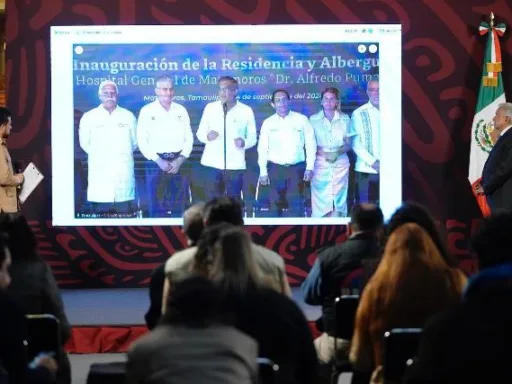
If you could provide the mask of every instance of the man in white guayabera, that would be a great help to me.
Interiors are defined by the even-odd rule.
[[[373,80],[368,82],[366,91],[369,99],[367,103],[354,110],[351,120],[351,131],[357,134],[353,137],[352,148],[357,156],[355,167],[356,197],[356,203],[370,203],[379,204],[380,166],[380,121],[379,98],[379,81]]]
[[[133,113],[118,105],[119,93],[117,85],[111,81],[104,81],[99,85],[98,94],[101,105],[85,113],[79,123],[79,139],[80,147],[87,153],[88,175],[87,198],[88,204],[94,214],[106,214],[131,215],[134,210],[135,190],[134,161],[133,152],[137,148],[136,131],[136,119]]]

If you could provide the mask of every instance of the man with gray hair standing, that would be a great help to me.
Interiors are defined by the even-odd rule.
[[[134,209],[132,205],[135,198],[134,151],[137,147],[136,130],[136,119],[133,113],[118,105],[119,94],[117,85],[111,81],[104,81],[99,85],[98,94],[101,105],[85,113],[79,123],[79,139],[80,147],[88,154],[88,177],[87,200],[93,213],[104,215],[131,215]]]
[[[499,134],[499,138],[494,145],[483,168],[481,182],[475,188],[476,194],[482,194],[486,196],[488,205],[493,213],[499,210],[503,210],[512,209],[512,129],[512,103],[504,103],[499,105],[493,118],[494,128]]]
[[[356,192],[355,203],[368,203],[379,204],[380,198],[379,194],[380,182],[380,160],[381,156],[380,133],[380,117],[379,80],[372,80],[367,83],[366,92],[369,101],[353,111],[351,119],[351,131],[357,133],[352,138],[352,148],[357,157],[354,169],[355,171]]]

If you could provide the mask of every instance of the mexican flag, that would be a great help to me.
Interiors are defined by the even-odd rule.
[[[491,133],[493,129],[493,124],[492,120],[498,106],[506,101],[504,91],[502,76],[502,65],[501,50],[498,38],[504,34],[506,25],[502,24],[493,25],[491,15],[491,24],[482,22],[479,29],[481,35],[488,35],[485,53],[483,73],[478,96],[476,111],[472,127],[469,172],[469,180],[473,186],[479,183],[481,176],[483,167],[494,142]],[[485,196],[477,196],[478,201],[484,215],[489,214],[489,209],[485,200]]]

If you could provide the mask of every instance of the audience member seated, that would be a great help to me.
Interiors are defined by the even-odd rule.
[[[163,303],[163,294],[165,282],[165,263],[155,269],[151,277],[149,290],[150,300],[150,307],[145,315],[146,324],[150,330],[154,328],[157,325],[162,313]],[[175,253],[177,254],[181,252],[189,252],[190,247],[195,247],[204,227],[203,216],[204,203],[198,203],[185,210],[183,217],[183,226],[182,230],[187,242],[187,249]]]
[[[322,305],[322,321],[324,333],[314,341],[319,360],[325,364],[329,364],[335,356],[335,344],[340,354],[347,356],[348,352],[349,341],[341,339],[335,340],[335,324],[334,301],[336,297],[340,296],[342,283],[349,274],[355,270],[364,268],[364,260],[376,260],[380,255],[380,240],[383,224],[383,213],[377,206],[369,204],[355,205],[352,211],[350,228],[352,235],[344,242],[323,250],[318,256],[311,270],[301,287],[305,302],[311,305]]]
[[[24,216],[18,213],[10,214],[0,214],[0,232],[6,232],[8,245],[12,258],[12,263],[9,271],[12,278],[12,282],[7,291],[19,307],[27,314],[50,314],[56,317],[60,323],[62,347],[70,338],[71,329],[65,313],[62,299],[56,281],[50,268],[40,257],[37,250],[37,240]],[[59,366],[58,383],[70,383],[71,379],[70,366],[67,355],[62,348],[57,359]]]
[[[270,359],[280,367],[279,378],[281,384],[315,384],[318,376],[318,364],[310,330],[302,310],[288,297],[269,288],[259,270],[252,252],[254,248],[249,235],[241,227],[234,227],[225,230],[212,248],[210,253],[201,250],[201,239],[194,263],[194,271],[210,278],[223,292],[225,296],[222,311],[233,319],[236,327],[256,340],[259,346],[259,355]],[[211,228],[206,228],[203,236],[207,236]]]
[[[424,229],[428,234],[436,246],[442,257],[449,266],[455,268],[458,266],[459,262],[454,256],[449,253],[446,243],[446,236],[442,235],[441,229],[437,224],[435,220],[427,208],[415,202],[404,202],[394,213],[386,225],[386,235],[388,239],[394,230],[403,225],[409,223],[415,223]]]
[[[291,297],[291,290],[286,276],[284,260],[276,253],[264,247],[251,242],[252,252],[255,258],[259,268],[269,286],[277,291],[285,294]],[[241,205],[236,199],[225,197],[218,197],[206,203],[204,211],[204,223],[206,228],[219,223],[228,223],[243,228],[244,223],[243,218],[243,210]],[[190,270],[197,249],[193,247],[185,251],[174,254],[166,263],[165,270],[168,281],[175,272],[186,271]],[[166,302],[169,291],[168,282],[167,280],[164,288],[164,303]]]
[[[478,229],[471,238],[470,247],[478,261],[479,268],[484,269],[512,262],[512,211],[504,211],[497,213],[481,220]]]
[[[460,302],[461,294],[467,280],[460,270],[451,268],[442,257],[436,245],[425,229],[414,223],[409,223],[399,227],[392,232],[385,247],[381,262],[363,292],[357,312],[354,335],[350,352],[350,361],[357,372],[376,373],[375,382],[381,382],[382,361],[383,353],[383,336],[385,332],[394,328],[422,328],[429,317],[453,307]]]
[[[223,320],[221,312],[222,298],[221,292],[211,281],[201,277],[191,277],[174,284],[172,294],[167,305],[167,310],[160,325],[150,333],[143,336],[133,345],[128,353],[127,372],[127,384],[146,383],[163,384],[167,383],[256,384],[258,379],[257,357],[258,347],[255,340],[229,325]]]
[[[8,377],[8,382],[12,384],[24,383],[31,384],[40,384],[53,383],[57,369],[57,364],[53,358],[46,355],[42,355],[32,362],[30,368],[27,356],[27,349],[24,343],[27,337],[27,329],[25,315],[15,302],[14,303],[5,291],[11,282],[11,278],[8,269],[11,263],[11,255],[2,234],[0,237],[0,357],[1,365]]]
[[[508,305],[512,300],[512,244],[510,238],[512,231],[512,212],[503,212],[486,218],[471,240],[471,246],[479,261],[481,272],[471,278],[464,292],[462,305],[430,319],[425,327],[420,343],[419,353],[414,365],[406,374],[405,384],[445,383],[512,383],[512,372],[509,366],[512,356],[510,346],[512,341],[510,329],[512,322],[512,311]]]

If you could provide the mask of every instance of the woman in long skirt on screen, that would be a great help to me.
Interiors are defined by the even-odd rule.
[[[322,91],[321,98],[322,110],[309,118],[314,130],[317,142],[317,153],[314,170],[314,174],[311,184],[312,217],[347,217],[347,200],[350,162],[347,153],[350,148],[350,137],[356,134],[350,130],[350,117],[339,110],[339,89],[330,87]]]

